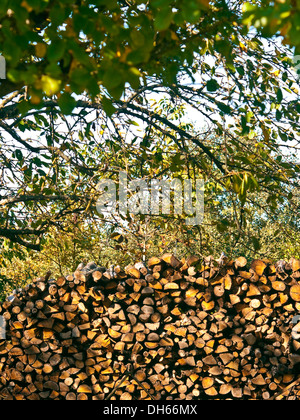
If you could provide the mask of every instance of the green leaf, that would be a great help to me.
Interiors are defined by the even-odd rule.
[[[218,108],[223,112],[226,114],[230,114],[231,112],[231,107],[221,102],[217,102]]]
[[[154,28],[159,31],[163,31],[168,29],[171,24],[174,17],[174,14],[170,8],[167,8],[160,10],[156,16],[154,22]]]
[[[276,120],[279,121],[281,120],[283,115],[281,111],[280,110],[276,110]]]
[[[19,149],[18,148],[15,152],[16,158],[20,161],[24,160],[23,159],[23,154],[21,150]]]
[[[106,88],[110,90],[111,89],[113,89],[119,86],[123,83],[123,79],[124,79],[123,75],[117,68],[111,67],[110,69],[105,72],[103,79],[103,83]]]
[[[219,233],[225,233],[228,228],[230,224],[228,220],[224,219],[220,220],[217,224],[217,226],[216,226]]]
[[[65,48],[65,44],[63,40],[58,38],[58,39],[52,41],[52,43],[48,46],[47,57],[49,61],[58,61],[64,56]]]
[[[281,89],[279,88],[277,91],[277,99],[280,104],[283,100],[283,93]]]
[[[127,123],[130,123],[128,124],[133,125],[139,127],[139,125],[136,121],[132,120],[128,120]]]
[[[251,239],[255,250],[258,251],[261,247],[261,245],[259,239],[257,239],[257,238],[253,236]]]

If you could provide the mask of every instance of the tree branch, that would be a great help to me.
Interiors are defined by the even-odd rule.
[[[19,236],[22,235],[34,235],[39,236],[44,233],[44,231],[40,231],[29,229],[20,230],[6,229],[0,229],[0,236],[10,240],[14,243],[17,243],[27,248],[33,250],[38,251],[42,250],[40,244],[34,244],[24,240]]]
[[[12,136],[17,142],[21,144],[28,150],[34,153],[38,153],[41,152],[42,148],[38,147],[38,148],[31,146],[28,142],[24,140],[18,135],[14,129],[10,128],[7,124],[2,121],[0,121],[0,127],[2,128]]]
[[[225,174],[224,164],[218,160],[210,150],[197,138],[191,135],[171,122],[165,118],[158,115],[142,108],[142,109],[133,105],[128,105],[130,109],[135,109],[136,112],[142,113],[146,114],[148,118],[155,119],[161,122],[168,127],[181,135],[195,144],[202,149],[202,150],[215,164],[220,171]],[[122,113],[131,115],[148,123],[149,123],[149,119],[144,119],[142,115],[130,112],[126,107],[126,104],[123,105],[125,106],[116,111],[117,115]],[[163,133],[167,135],[171,138],[177,143],[177,139],[173,136],[166,132]]]

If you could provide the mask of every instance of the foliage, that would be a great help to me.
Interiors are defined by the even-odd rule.
[[[227,252],[233,254],[283,256],[290,253],[276,243],[290,243],[298,253],[299,225],[292,218],[299,213],[299,79],[295,71],[292,47],[298,48],[298,1],[257,2],[209,0],[120,0],[88,2],[84,0],[3,0],[0,6],[0,41],[3,54],[7,61],[8,79],[0,83],[0,233],[5,261],[20,258],[23,251],[28,257],[42,251],[45,265],[52,264],[57,271],[73,270],[79,258],[91,258],[109,263],[114,251],[118,261],[124,262],[168,249],[184,254],[187,248],[202,253]],[[206,184],[205,197],[206,209],[204,225],[192,228],[187,226],[183,217],[124,216],[107,218],[97,213],[96,204],[100,194],[97,186],[103,178],[118,182],[119,171],[126,171],[129,179],[204,179]],[[113,233],[124,236],[120,243],[114,240]],[[2,272],[9,279],[14,275]],[[292,235],[294,242],[287,239]]]
[[[102,228],[91,220],[89,224],[84,223],[74,226],[71,219],[72,232],[65,233],[53,228],[46,236],[45,244],[41,252],[27,250],[17,245],[3,252],[0,273],[0,301],[17,287],[23,287],[35,278],[40,277],[51,271],[51,277],[71,274],[82,261],[95,261],[98,265],[108,268],[112,265],[119,265],[123,267],[135,261],[147,260],[154,255],[161,255],[167,252],[171,252],[180,257],[187,257],[194,254],[205,256],[211,255],[218,256],[223,252],[234,258],[243,255],[249,259],[266,258],[275,261],[288,260],[292,257],[300,258],[300,240],[298,218],[287,206],[284,211],[270,218],[262,209],[259,213],[248,207],[247,225],[243,230],[241,235],[237,238],[236,229],[230,215],[232,208],[228,203],[228,209],[223,212],[218,212],[219,220],[227,221],[228,226],[225,231],[222,224],[214,222],[211,211],[206,212],[204,225],[188,230],[185,225],[173,219],[169,221],[161,218],[159,223],[151,218],[141,221],[139,217],[133,218],[127,229],[119,227],[117,229],[106,226]],[[257,199],[263,201],[262,193]]]

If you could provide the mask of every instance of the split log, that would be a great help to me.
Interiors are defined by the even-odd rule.
[[[0,314],[6,322],[6,340],[0,340],[0,400],[53,400],[156,399],[250,399],[295,398],[300,395],[297,367],[300,363],[300,328],[296,318],[300,309],[300,261],[295,259],[274,264],[266,260],[256,260],[250,263],[243,257],[218,263],[211,257],[203,259],[195,255],[181,260],[170,253],[150,259],[147,265],[139,263],[128,266],[123,270],[116,265],[106,269],[93,263],[79,266],[74,274],[53,280],[41,277],[22,289],[16,290],[12,296],[0,305]]]

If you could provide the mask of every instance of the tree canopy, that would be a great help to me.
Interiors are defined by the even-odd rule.
[[[114,98],[120,99],[127,82],[136,90],[141,84],[141,78],[152,76],[161,79],[168,84],[176,82],[178,76],[184,74],[192,78],[195,61],[207,53],[218,53],[226,61],[226,66],[231,73],[236,73],[235,61],[240,49],[245,50],[250,46],[241,45],[242,38],[248,35],[254,26],[263,37],[270,37],[281,33],[285,42],[298,48],[299,12],[299,4],[296,0],[248,2],[241,0],[232,1],[218,0],[152,0],[147,2],[139,0],[113,0],[109,2],[101,0],[90,2],[83,0],[72,1],[68,0],[6,0],[1,3],[0,10],[1,29],[0,38],[4,56],[9,61],[9,78],[14,86],[29,85],[32,103],[37,104],[41,101],[43,93],[49,96],[60,93],[65,93],[60,102],[61,107],[70,109],[76,103],[68,96],[74,92],[78,94],[86,92],[94,99],[104,87]],[[9,90],[11,86],[5,85],[4,90]],[[211,82],[211,89],[218,87]]]

